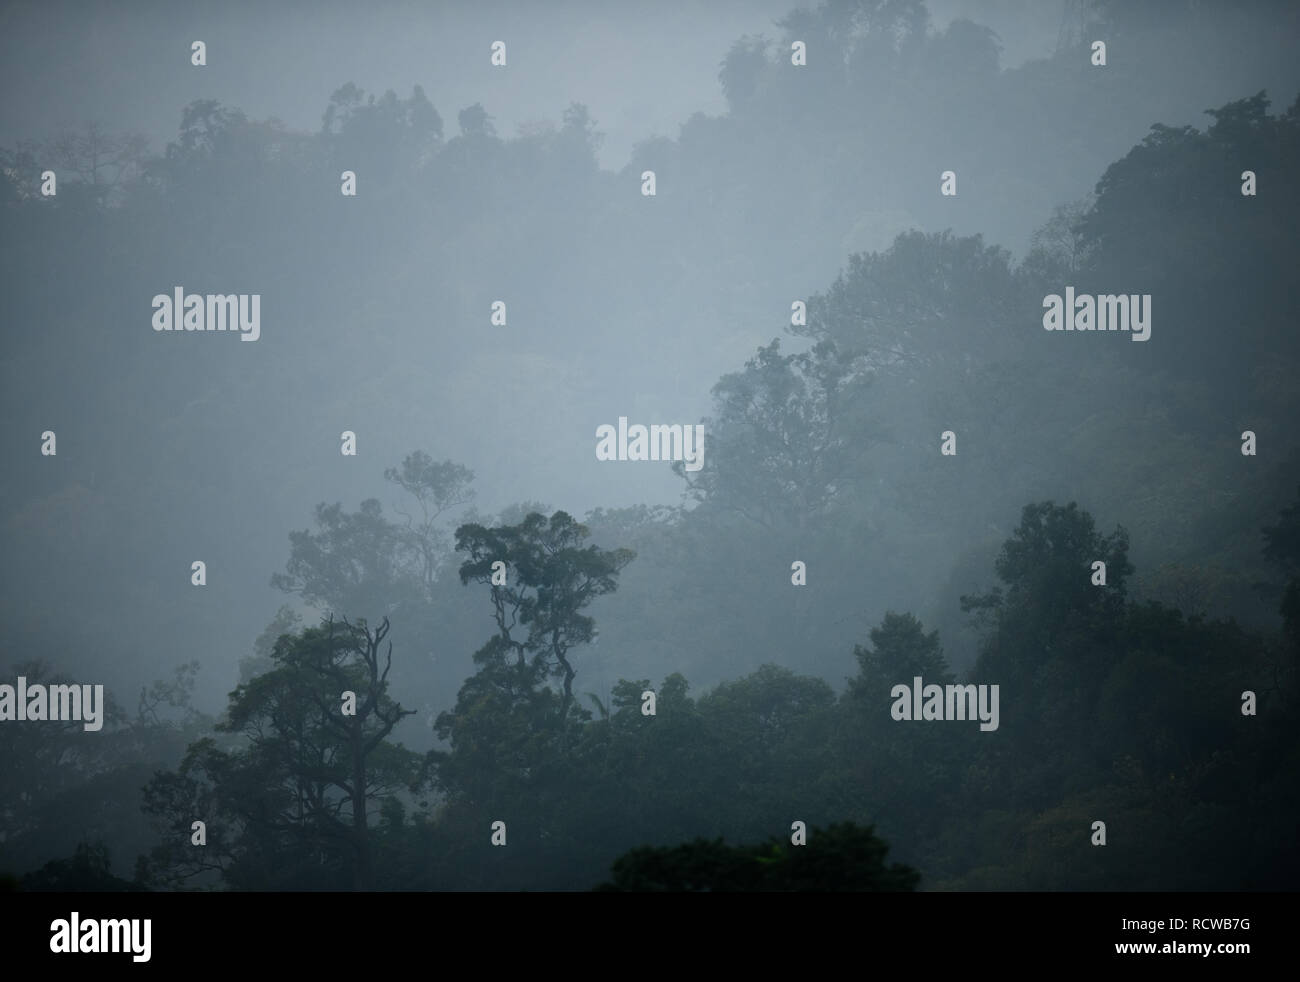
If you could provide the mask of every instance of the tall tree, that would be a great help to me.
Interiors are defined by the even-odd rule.
[[[568,654],[574,646],[592,642],[596,622],[582,611],[596,598],[616,590],[618,573],[636,556],[630,549],[603,550],[593,545],[582,546],[590,531],[562,510],[548,518],[532,512],[519,525],[490,528],[477,524],[462,525],[456,532],[457,549],[470,555],[460,568],[461,583],[478,582],[490,586],[493,617],[499,631],[474,657],[480,665],[512,658],[517,666],[532,665],[561,680],[563,693],[556,718],[563,723],[573,702],[572,684],[577,672]]]
[[[451,748],[429,753],[441,788],[450,798],[449,824],[467,830],[487,808],[498,815],[527,808],[533,835],[570,826],[564,807],[591,777],[578,751],[584,733],[578,727],[592,715],[575,702],[573,686],[577,673],[573,649],[595,639],[595,621],[583,611],[598,597],[616,590],[618,574],[635,556],[628,548],[607,550],[583,543],[590,532],[566,513],[558,510],[549,519],[534,511],[517,524],[492,527],[470,523],[456,531],[457,548],[469,556],[460,568],[461,581],[488,584],[496,632],[473,656],[479,670],[462,684],[453,710],[439,714],[434,730]],[[538,840],[533,844],[542,851],[556,843]]]
[[[330,619],[320,626],[279,638],[272,656],[276,668],[236,687],[218,733],[235,736],[223,746],[211,737],[192,744],[178,772],[158,773],[145,790],[146,810],[160,819],[166,840],[144,865],[150,880],[175,887],[208,871],[218,871],[230,887],[261,889],[340,888],[346,875],[355,890],[374,889],[370,815],[406,790],[416,791],[421,783],[420,756],[387,739],[402,719],[413,714],[387,695],[392,646],[383,647],[390,627],[386,617],[377,628]],[[209,841],[203,848],[191,845],[191,822],[206,821]]]

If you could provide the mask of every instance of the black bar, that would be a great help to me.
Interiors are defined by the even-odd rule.
[[[676,977],[688,963],[802,970],[802,977],[822,978],[838,963],[857,976],[914,969],[917,978],[950,971],[989,971],[1131,966],[1134,972],[1167,974],[1202,968],[1225,973],[1282,965],[1294,954],[1295,894],[944,894],[766,894],[758,895],[460,894],[11,893],[0,895],[0,948],[7,968],[26,966],[75,972],[210,972],[234,970],[365,970],[375,976],[448,972],[490,978],[507,968],[539,971],[645,970]],[[51,952],[52,924],[75,911],[81,919],[150,919],[150,960],[136,963],[131,952]],[[1247,944],[1250,951],[1201,953],[1165,945]],[[1124,944],[1155,944],[1156,951],[1116,951]]]

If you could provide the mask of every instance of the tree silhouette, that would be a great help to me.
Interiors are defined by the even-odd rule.
[[[231,887],[261,889],[340,888],[346,876],[355,890],[373,889],[371,811],[420,784],[420,756],[387,739],[402,719],[414,713],[389,698],[387,677],[391,664],[391,646],[383,648],[390,627],[386,617],[377,628],[330,619],[321,626],[279,638],[272,656],[276,667],[232,691],[226,717],[216,731],[237,737],[230,746],[209,737],[192,744],[178,772],[158,773],[145,790],[145,810],[159,819],[166,839],[144,864],[144,878],[176,887],[205,873],[218,872]],[[191,822],[202,819],[208,826],[207,846],[191,846]]]
[[[643,847],[629,851],[614,861],[611,881],[596,888],[603,892],[711,892],[778,891],[786,892],[911,891],[919,884],[920,874],[903,864],[884,864],[888,846],[868,827],[864,828],[846,822],[823,829],[809,828],[807,845],[795,846],[777,837],[753,847],[731,847],[720,840],[699,840],[673,847]]]

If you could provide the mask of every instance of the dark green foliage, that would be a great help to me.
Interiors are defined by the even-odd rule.
[[[729,847],[720,840],[698,840],[674,847],[633,849],[616,860],[612,866],[613,880],[596,889],[615,892],[706,892],[769,891],[794,892],[913,891],[921,878],[916,871],[897,863],[886,866],[884,860],[888,847],[870,829],[843,822],[823,829],[809,829],[807,845],[797,846],[776,838],[752,847]]]
[[[193,662],[177,666],[172,678],[156,680],[141,692],[136,714],[128,713],[106,688],[103,729],[88,733],[80,721],[8,722],[0,728],[0,753],[7,762],[0,772],[0,869],[29,874],[48,862],[75,862],[67,858],[92,843],[112,843],[119,860],[118,874],[130,871],[135,856],[153,842],[137,791],[157,768],[176,766],[189,742],[209,730],[214,720],[195,710],[190,701],[198,665]],[[12,686],[16,676],[24,676],[30,685],[75,684],[76,680],[41,663],[28,661],[13,665],[5,681]],[[87,855],[111,871],[107,848],[94,847]]]
[[[388,739],[394,728],[410,713],[387,693],[392,648],[383,649],[389,628],[386,618],[378,628],[330,620],[319,626],[279,637],[271,656],[274,668],[243,683],[231,695],[228,711],[216,731],[233,739],[206,738],[191,745],[178,771],[158,773],[145,789],[145,806],[165,838],[141,866],[141,878],[169,887],[208,883],[214,874],[239,889],[371,889],[377,884],[372,840],[383,831],[369,829],[369,813],[404,792],[417,793],[423,781],[419,755]],[[206,846],[191,841],[191,823],[197,819],[209,826]],[[342,714],[344,692],[355,695],[355,714]],[[398,812],[387,811],[388,824],[395,824]]]
[[[967,604],[983,613],[979,657],[970,673],[950,668],[938,637],[912,614],[889,613],[853,651],[858,669],[840,696],[824,682],[771,664],[692,698],[684,676],[618,681],[605,699],[573,686],[596,627],[586,604],[613,591],[631,553],[582,544],[587,530],[563,513],[527,515],[516,525],[460,527],[461,579],[485,584],[498,631],[475,655],[479,667],[437,726],[448,747],[419,758],[381,738],[368,762],[374,808],[365,831],[374,887],[396,889],[584,889],[613,873],[603,890],[907,890],[920,880],[937,889],[1258,889],[1285,885],[1300,859],[1284,828],[1296,793],[1295,692],[1285,653],[1242,625],[1126,598],[1128,541],[1121,530],[1102,536],[1086,510],[1044,502],[1026,506],[993,565],[1001,586]],[[178,773],[158,775],[147,790],[149,811],[171,819],[171,842],[141,866],[141,877],[159,884],[215,881],[233,889],[334,889],[359,882],[356,818],[348,811],[344,732],[332,735],[321,700],[340,686],[337,655],[367,649],[365,629],[333,639],[328,626],[280,638],[271,669],[237,689],[220,732],[243,732],[243,744],[195,743]],[[918,675],[928,683],[999,684],[1002,695],[1000,728],[981,733],[976,722],[900,721],[891,717],[891,688]],[[209,846],[199,851],[186,842],[189,815],[209,815]],[[794,816],[809,824],[807,846],[792,846],[786,832]],[[1242,717],[1238,695],[1249,688],[1260,697],[1257,717]],[[1091,585],[1090,557],[1108,562],[1108,587]],[[374,733],[402,710],[380,696]],[[1095,820],[1106,821],[1111,841],[1102,849],[1088,841]],[[490,845],[490,822],[507,822],[508,846]],[[1267,535],[1282,544],[1294,505]],[[491,583],[497,556],[508,562],[507,584]],[[441,792],[436,803],[416,793],[428,777]],[[905,865],[885,865],[885,840]],[[647,690],[655,693],[654,715],[642,713]]]
[[[470,556],[460,567],[461,583],[477,582],[490,585],[493,614],[499,632],[475,656],[475,661],[493,670],[509,668],[526,673],[518,678],[527,687],[536,672],[562,680],[562,695],[557,718],[564,723],[573,700],[572,683],[577,671],[569,659],[569,649],[593,640],[595,621],[581,611],[598,597],[614,591],[619,571],[636,556],[628,549],[604,551],[594,545],[582,546],[590,532],[564,512],[557,512],[548,519],[537,513],[529,514],[518,526],[490,528],[475,524],[462,526],[456,532],[456,548]],[[495,563],[505,563],[505,584],[492,584]],[[514,637],[516,626],[524,636]]]
[[[112,874],[108,849],[102,842],[78,844],[72,858],[50,861],[39,869],[23,876],[19,881],[18,889],[27,892],[66,892],[70,893],[137,892],[145,889],[140,884],[125,880]]]
[[[1294,230],[1300,220],[1300,194],[1286,177],[1300,164],[1300,99],[1285,114],[1269,116],[1269,98],[1262,92],[1206,112],[1214,121],[1206,130],[1155,125],[1145,140],[1108,168],[1098,183],[1096,204],[1079,225],[1092,257],[1084,282],[1140,285],[1159,300],[1162,320],[1178,340],[1161,354],[1142,353],[1143,360],[1213,389],[1214,397],[1202,403],[1187,424],[1207,430],[1234,413],[1295,410],[1295,387],[1280,383],[1279,372],[1294,371],[1300,351],[1286,315],[1295,298],[1287,268],[1294,268]],[[1242,197],[1242,172],[1254,171],[1258,184],[1256,197]]]

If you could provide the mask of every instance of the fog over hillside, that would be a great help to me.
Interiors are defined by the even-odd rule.
[[[251,775],[267,706],[307,690],[332,707],[342,686],[323,664],[343,644],[361,680],[368,645],[393,643],[392,672],[365,702],[392,770],[354,812],[347,791],[318,789],[354,837],[315,869],[259,867],[255,848],[318,849],[297,825],[292,846],[232,818],[229,863],[200,881],[230,889],[587,889],[628,849],[716,835],[757,843],[797,795],[817,822],[872,824],[928,889],[1269,889],[1295,868],[1294,845],[1277,846],[1295,792],[1285,728],[1294,717],[1296,431],[1296,156],[1300,141],[1300,7],[1282,2],[923,0],[669,0],[665,3],[149,2],[12,3],[0,8],[0,231],[5,287],[0,552],[8,675],[102,684],[115,701],[93,755],[0,815],[0,870],[23,876],[93,840],[110,845],[115,876],[148,854],[153,888],[176,886],[183,864],[154,824],[187,793],[203,746],[206,775]],[[898,740],[889,692],[920,677],[1001,687],[1000,722]],[[1090,816],[1097,800],[1146,822],[1102,866],[994,845],[1016,823],[1051,856],[1057,825]],[[550,817],[527,869],[464,860],[481,805],[509,801]],[[1249,802],[1205,777],[1248,764],[1264,776]],[[55,752],[3,712],[11,759]],[[1256,730],[1227,729],[1263,678],[1270,680]],[[685,775],[653,820],[651,772]],[[645,690],[659,699],[656,737],[635,730]],[[73,806],[105,817],[89,836],[55,815]],[[1200,817],[1156,847],[1166,817],[1184,806]],[[1254,815],[1263,830],[1247,845],[1213,851]],[[984,832],[944,824],[957,805],[985,816]],[[752,789],[724,807],[711,796],[735,773]],[[1195,874],[1179,868],[1177,849],[1213,852]]]

